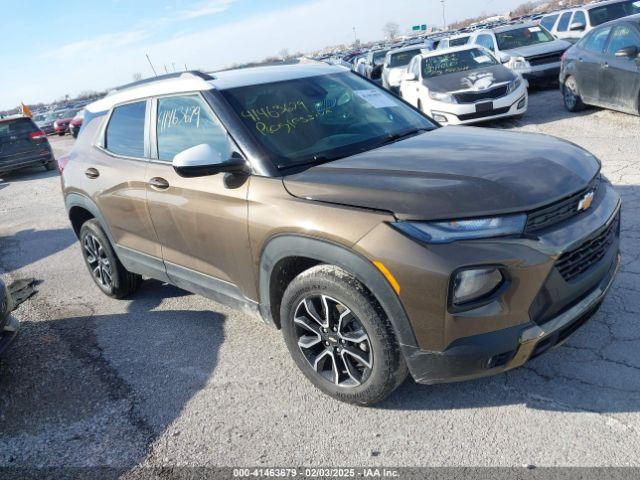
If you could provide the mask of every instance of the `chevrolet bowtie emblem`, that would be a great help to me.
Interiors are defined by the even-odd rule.
[[[584,196],[580,201],[578,205],[577,210],[579,212],[587,210],[591,205],[593,201],[594,197],[594,193],[595,192],[591,191],[584,195]]]

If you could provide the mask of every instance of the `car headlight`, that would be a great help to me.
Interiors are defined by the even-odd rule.
[[[526,214],[518,214],[489,218],[428,222],[401,221],[391,224],[396,228],[407,235],[429,244],[442,244],[462,240],[497,237],[502,236],[521,234],[524,230],[527,218]]]
[[[508,93],[512,93],[518,89],[522,85],[523,81],[522,77],[518,76],[515,80],[510,83],[508,89]]]
[[[511,57],[507,63],[507,67],[516,72],[521,73],[527,73],[531,72],[531,64],[523,57]]]
[[[450,94],[431,91],[429,91],[429,97],[434,100],[447,103],[457,103],[457,102],[454,96]]]

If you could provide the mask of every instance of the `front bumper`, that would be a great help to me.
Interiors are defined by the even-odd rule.
[[[539,85],[557,82],[560,74],[560,62],[553,62],[555,63],[545,64],[537,66],[533,66],[529,72],[523,74],[523,77],[532,85]]]
[[[463,104],[454,104],[441,102],[430,100],[428,106],[430,110],[430,116],[443,125],[460,125],[476,123],[514,116],[521,115],[525,113],[528,107],[528,97],[526,87],[523,85],[514,92],[504,97],[492,100],[493,109],[488,111],[482,112],[477,112],[477,104],[482,102]]]
[[[592,291],[579,301],[559,315],[542,325],[538,325],[532,322],[521,327],[516,327],[468,338],[441,353],[424,352],[417,350],[409,354],[406,359],[414,379],[419,383],[432,384],[456,382],[498,374],[521,366],[530,360],[563,343],[596,313],[614,280],[620,264],[620,257],[617,253],[606,275]]]

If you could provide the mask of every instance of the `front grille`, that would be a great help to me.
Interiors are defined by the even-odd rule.
[[[454,96],[458,103],[474,103],[485,100],[497,99],[507,95],[508,89],[508,85],[504,85],[495,88],[482,91],[465,92],[457,93]]]
[[[579,213],[578,208],[579,203],[589,191],[593,191],[595,196],[598,189],[600,181],[599,175],[590,183],[588,187],[573,195],[553,204],[534,211],[529,213],[525,229],[525,233],[532,233],[552,226],[570,218]]]
[[[547,64],[560,62],[563,51],[559,51],[561,52],[556,52],[549,54],[539,55],[526,58],[532,66],[535,66]]]
[[[503,114],[509,112],[510,107],[503,107],[505,108],[500,108],[483,112],[478,112],[467,114],[458,115],[458,118],[463,121],[482,118],[497,115]]]
[[[588,270],[604,258],[608,250],[614,242],[617,235],[620,219],[619,212],[616,217],[605,229],[576,248],[563,254],[557,262],[556,267],[566,282],[569,282]]]

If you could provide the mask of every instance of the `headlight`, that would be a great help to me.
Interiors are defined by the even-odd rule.
[[[507,63],[507,67],[516,72],[521,73],[527,73],[531,72],[531,66],[529,62],[523,57],[511,57]]]
[[[525,214],[518,214],[506,216],[465,220],[457,220],[433,222],[412,222],[404,221],[393,223],[394,227],[406,234],[423,242],[433,244],[442,244],[462,240],[497,237],[501,236],[521,234],[524,229],[527,218]]]
[[[447,103],[457,103],[456,99],[450,94],[437,92],[429,91],[429,97],[433,99],[434,100]]]
[[[498,268],[492,267],[490,268],[475,268],[461,271],[457,273],[453,280],[453,296],[452,300],[454,305],[459,305],[483,298],[490,294],[503,284],[504,278],[502,274]]]
[[[508,93],[512,93],[518,89],[522,85],[523,81],[522,77],[518,76],[515,80],[510,83],[508,89]]]

